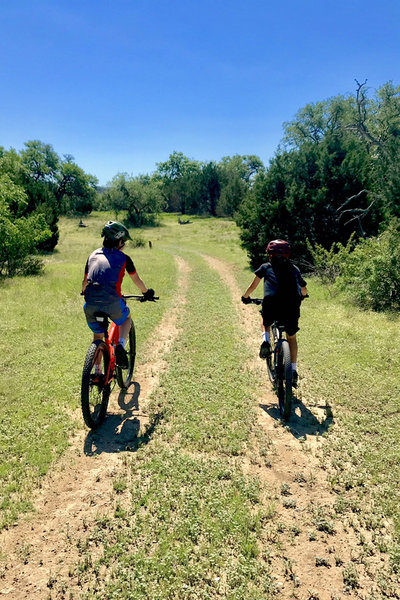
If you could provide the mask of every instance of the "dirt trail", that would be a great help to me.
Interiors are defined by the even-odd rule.
[[[134,449],[135,442],[149,420],[145,409],[152,391],[157,387],[161,375],[169,367],[165,358],[178,334],[178,315],[186,300],[189,266],[183,259],[176,257],[179,274],[177,292],[173,308],[162,320],[149,341],[143,363],[136,370],[134,384],[127,393],[114,392],[111,396],[107,420],[97,434],[82,429],[71,441],[70,447],[51,473],[44,480],[34,500],[35,513],[12,528],[0,533],[0,550],[7,563],[0,566],[0,595],[13,600],[28,599],[32,600],[48,598],[50,590],[58,580],[67,580],[79,559],[77,545],[79,538],[85,539],[91,525],[98,515],[112,515],[115,508],[113,484],[118,474],[128,477],[129,471],[126,467],[126,450]]]
[[[269,557],[273,573],[277,579],[278,598],[296,598],[307,600],[337,600],[341,598],[360,598],[377,589],[374,579],[374,571],[385,564],[387,558],[377,553],[366,563],[358,559],[362,551],[360,540],[351,528],[332,517],[332,508],[338,498],[328,486],[326,474],[317,455],[324,439],[319,436],[334,423],[330,407],[307,405],[307,399],[302,399],[301,380],[294,407],[294,413],[286,427],[281,423],[276,398],[269,383],[264,362],[257,357],[261,340],[260,318],[254,308],[243,305],[240,301],[242,293],[232,272],[232,266],[219,259],[203,255],[210,267],[216,270],[229,289],[236,307],[240,324],[252,353],[256,358],[247,366],[254,375],[255,389],[258,401],[257,423],[253,433],[253,439],[243,462],[244,471],[258,477],[261,483],[266,512],[271,511],[275,516],[263,527],[264,549],[273,547]],[[358,572],[358,587],[353,589],[350,584],[354,581],[353,568]],[[362,531],[366,543],[370,540],[370,532]],[[343,569],[348,569],[348,576],[343,577]]]

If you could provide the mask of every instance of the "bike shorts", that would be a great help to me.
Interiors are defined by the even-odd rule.
[[[94,315],[95,312],[103,312],[109,315],[110,319],[117,325],[121,325],[126,321],[130,314],[130,311],[124,299],[120,298],[110,302],[96,302],[95,304],[86,302],[83,306],[88,326],[94,334],[100,334],[104,332],[102,324],[97,321]]]
[[[286,333],[290,336],[295,335],[299,330],[298,322],[300,317],[300,303],[294,303],[290,304],[283,301],[278,297],[265,296],[263,300],[261,312],[264,327],[270,327],[275,320],[280,324],[285,326]]]

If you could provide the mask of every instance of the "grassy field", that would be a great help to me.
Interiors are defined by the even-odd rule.
[[[127,249],[145,282],[163,299],[149,310],[144,306],[133,306],[139,338],[138,360],[153,330],[170,308],[177,289],[176,255],[191,266],[187,300],[179,319],[180,332],[168,357],[169,365],[150,401],[155,429],[151,441],[125,460],[128,473],[115,479],[116,508],[113,516],[100,515],[80,548],[81,559],[73,571],[88,599],[113,598],[136,600],[199,599],[266,600],[277,592],[271,566],[272,544],[266,544],[261,532],[266,521],[274,518],[274,509],[262,502],[259,479],[243,472],[241,460],[248,448],[248,440],[257,429],[257,405],[251,373],[245,366],[252,357],[244,344],[232,298],[219,276],[208,267],[203,253],[225,260],[242,291],[253,277],[239,244],[237,227],[229,220],[192,218],[190,225],[178,225],[176,215],[165,216],[161,227],[135,232],[146,242],[144,247]],[[354,310],[339,298],[333,298],[315,281],[309,280],[310,299],[303,306],[300,335],[301,404],[310,408],[324,406],[327,425],[316,430],[325,439],[318,449],[319,462],[338,499],[329,518],[345,523],[361,536],[366,529],[371,534],[369,543],[390,556],[391,571],[379,572],[381,597],[393,597],[393,579],[400,571],[399,453],[400,423],[400,346],[397,318]],[[85,325],[79,293],[85,259],[98,243],[104,214],[93,214],[87,221],[88,228],[78,228],[76,219],[62,220],[60,244],[40,277],[10,280],[1,284],[0,324],[5,342],[1,348],[0,401],[0,526],[10,526],[22,513],[29,511],[32,492],[68,446],[70,435],[83,426],[79,411],[80,371],[91,334]],[[351,564],[342,577],[355,581]],[[293,423],[286,427],[297,437]],[[307,437],[299,442],[307,449]],[[365,558],[369,551],[364,541]]]
[[[400,493],[398,483],[400,479],[399,443],[400,429],[400,345],[398,316],[362,312],[350,306],[342,299],[332,299],[326,289],[314,284],[311,288],[311,298],[305,314],[304,334],[301,338],[302,353],[306,382],[303,392],[307,402],[320,402],[322,398],[333,407],[335,424],[321,453],[321,460],[326,467],[332,487],[345,500],[337,512],[341,519],[344,511],[350,514],[356,528],[363,525],[372,531],[377,544],[391,552],[393,569],[400,572]],[[384,523],[389,516],[394,522],[394,543],[393,546]]]

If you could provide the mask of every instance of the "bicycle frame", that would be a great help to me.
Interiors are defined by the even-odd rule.
[[[109,317],[104,313],[102,314],[96,315],[96,320],[104,324],[104,342],[107,347],[109,355],[109,362],[107,371],[106,376],[105,385],[107,385],[114,379],[115,373],[115,366],[116,362],[114,348],[115,344],[118,343],[119,337],[119,326],[111,321],[111,325],[109,328]]]
[[[100,312],[96,317],[96,320],[104,325],[104,341],[108,350],[110,359],[106,376],[105,385],[109,384],[115,377],[116,358],[114,349],[118,342],[119,338],[119,326],[110,319],[110,317],[105,313]],[[144,302],[143,295],[123,295],[122,298],[127,299],[133,299],[140,302]],[[150,301],[155,301],[160,298],[156,296]],[[109,324],[111,320],[111,325]]]
[[[131,382],[135,363],[136,351],[136,336],[134,323],[131,319],[127,340],[127,347],[126,351],[127,363],[122,366],[117,364],[115,349],[119,342],[121,329],[110,317],[106,312],[96,311],[94,315],[96,320],[101,326],[101,334],[96,335],[86,354],[82,373],[81,388],[81,406],[84,420],[87,426],[92,429],[98,428],[105,419],[113,382],[117,383],[121,390],[127,390]],[[139,301],[146,301],[143,296],[123,296],[123,298],[132,298]],[[150,300],[158,300],[157,296]]]

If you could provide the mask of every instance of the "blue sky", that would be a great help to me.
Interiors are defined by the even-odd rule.
[[[292,119],[304,104],[355,91],[355,77],[360,81],[367,79],[372,92],[388,81],[400,85],[400,2],[396,0],[248,0],[35,0],[16,0],[1,4],[0,23],[0,146],[21,150],[25,141],[37,138],[52,145],[58,154],[72,154],[84,170],[97,176],[103,185],[118,172],[150,173],[175,150],[199,161],[219,160],[224,156],[238,154],[257,154],[267,165],[283,135],[283,123]]]

